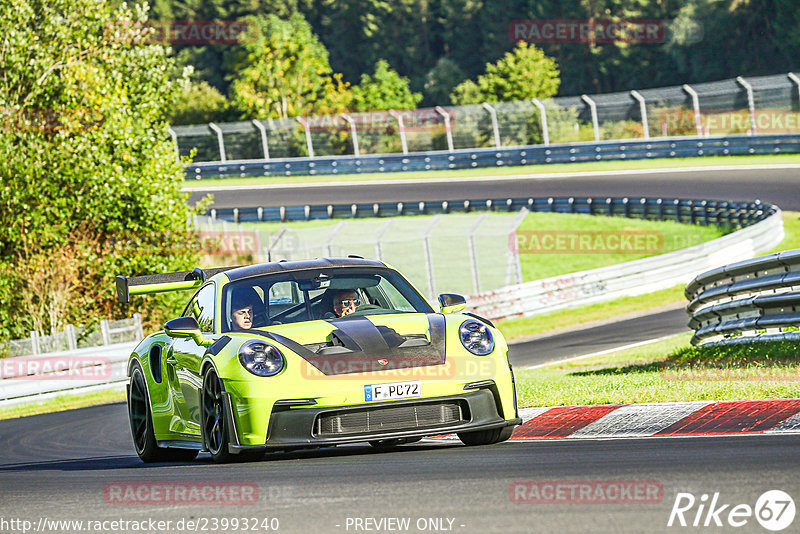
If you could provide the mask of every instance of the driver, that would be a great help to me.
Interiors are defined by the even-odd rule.
[[[335,293],[333,297],[333,311],[337,317],[343,317],[355,311],[357,307],[361,304],[358,294],[356,290],[340,290]]]
[[[234,290],[231,301],[231,307],[230,322],[232,330],[247,330],[253,327],[254,307],[260,303],[260,299],[255,291],[251,288],[243,288],[238,290]]]

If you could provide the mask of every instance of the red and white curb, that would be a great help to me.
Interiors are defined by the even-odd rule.
[[[725,401],[706,401],[675,403],[628,404],[527,408],[518,410],[524,423],[516,428],[511,440],[598,438],[630,438],[672,436],[696,436],[754,434],[800,433],[800,399],[772,399],[768,400]],[[437,439],[456,439],[456,435],[436,436]]]

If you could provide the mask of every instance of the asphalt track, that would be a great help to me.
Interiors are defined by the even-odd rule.
[[[409,201],[421,201],[542,197],[554,196],[601,197],[613,196],[637,198],[641,197],[690,198],[717,200],[748,201],[757,199],[777,205],[785,210],[800,211],[800,170],[792,168],[784,169],[738,169],[734,167],[726,170],[692,170],[684,172],[662,171],[635,172],[605,176],[597,175],[505,180],[460,180],[427,182],[423,179],[410,184],[394,184],[389,182],[354,183],[348,186],[326,187],[300,187],[289,185],[264,189],[237,188],[229,191],[213,190],[215,208],[247,207],[266,207],[286,205],[311,205]],[[196,190],[190,197],[190,202],[195,202],[206,194]]]
[[[278,518],[281,532],[425,532],[504,533],[557,532],[626,533],[718,531],[765,532],[752,517],[738,529],[726,524],[731,507],[743,503],[753,507],[762,492],[780,488],[800,503],[800,435],[784,435],[606,440],[513,441],[493,446],[468,448],[451,442],[416,444],[383,453],[362,445],[267,456],[263,461],[217,466],[204,454],[192,463],[144,466],[133,453],[124,403],[0,422],[0,532],[22,532],[21,525],[10,520],[79,520],[172,520],[171,528],[146,532],[189,532],[175,528],[177,520],[210,520],[226,518]],[[800,210],[800,172],[789,170],[630,175],[605,178],[428,184],[283,189],[215,193],[218,207],[310,203],[497,198],[516,196],[654,196],[740,200],[760,199],[790,210]],[[526,366],[604,349],[685,330],[686,317],[680,309],[655,315],[559,335],[513,346],[510,356],[516,366]],[[508,491],[512,482],[523,481],[652,481],[664,488],[656,503],[581,503],[563,499],[554,504],[513,503]],[[179,502],[121,505],[106,498],[107,485],[129,483],[230,483],[259,488],[255,505],[191,505]],[[666,527],[677,493],[718,495],[718,503],[731,505],[719,516],[726,528]],[[365,519],[410,518],[410,529],[380,530]],[[698,509],[697,504],[685,515],[690,526]],[[77,532],[74,527],[41,531]],[[797,532],[800,516],[786,532]]]
[[[174,527],[180,519],[279,518],[279,532],[367,532],[348,527],[347,518],[411,518],[409,530],[371,530],[377,532],[417,532],[448,531],[468,533],[605,532],[644,533],[702,530],[666,526],[678,492],[700,495],[719,493],[719,503],[754,505],[763,492],[777,488],[800,500],[800,435],[604,440],[514,441],[492,446],[470,448],[452,443],[408,445],[386,453],[358,445],[303,453],[273,454],[260,461],[219,466],[203,455],[191,463],[145,466],[133,454],[123,403],[0,422],[0,520],[25,519],[37,525],[40,518],[62,520],[172,520],[174,525],[166,532],[185,532]],[[512,482],[523,481],[649,481],[664,488],[655,503],[576,503],[567,498],[554,504],[513,503],[508,492]],[[119,504],[106,494],[107,486],[131,483],[160,484],[226,482],[258,489],[255,504],[197,506],[178,502],[166,504]],[[452,530],[416,529],[419,518],[452,518]],[[752,517],[738,532],[764,532]],[[698,506],[685,515],[691,525]],[[5,525],[1,532],[22,532]],[[797,532],[798,518],[787,532]]]
[[[565,332],[520,343],[514,343],[509,346],[509,359],[514,367],[521,368],[599,352],[689,331],[687,314],[682,307],[609,324]]]

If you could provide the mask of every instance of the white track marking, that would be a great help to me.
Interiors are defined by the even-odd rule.
[[[679,334],[675,335],[670,335],[658,338],[647,340],[613,348],[593,353],[578,356],[561,360],[556,360],[527,367],[524,369],[535,369],[557,364],[603,355],[619,351],[655,343],[675,337],[683,334]]]

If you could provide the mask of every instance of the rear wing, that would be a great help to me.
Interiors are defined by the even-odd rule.
[[[119,275],[115,278],[118,301],[122,303],[130,303],[130,296],[145,294],[192,289],[200,286],[209,278],[219,273],[236,268],[237,267],[223,267],[206,269],[196,268],[190,271],[184,271],[128,277]]]

